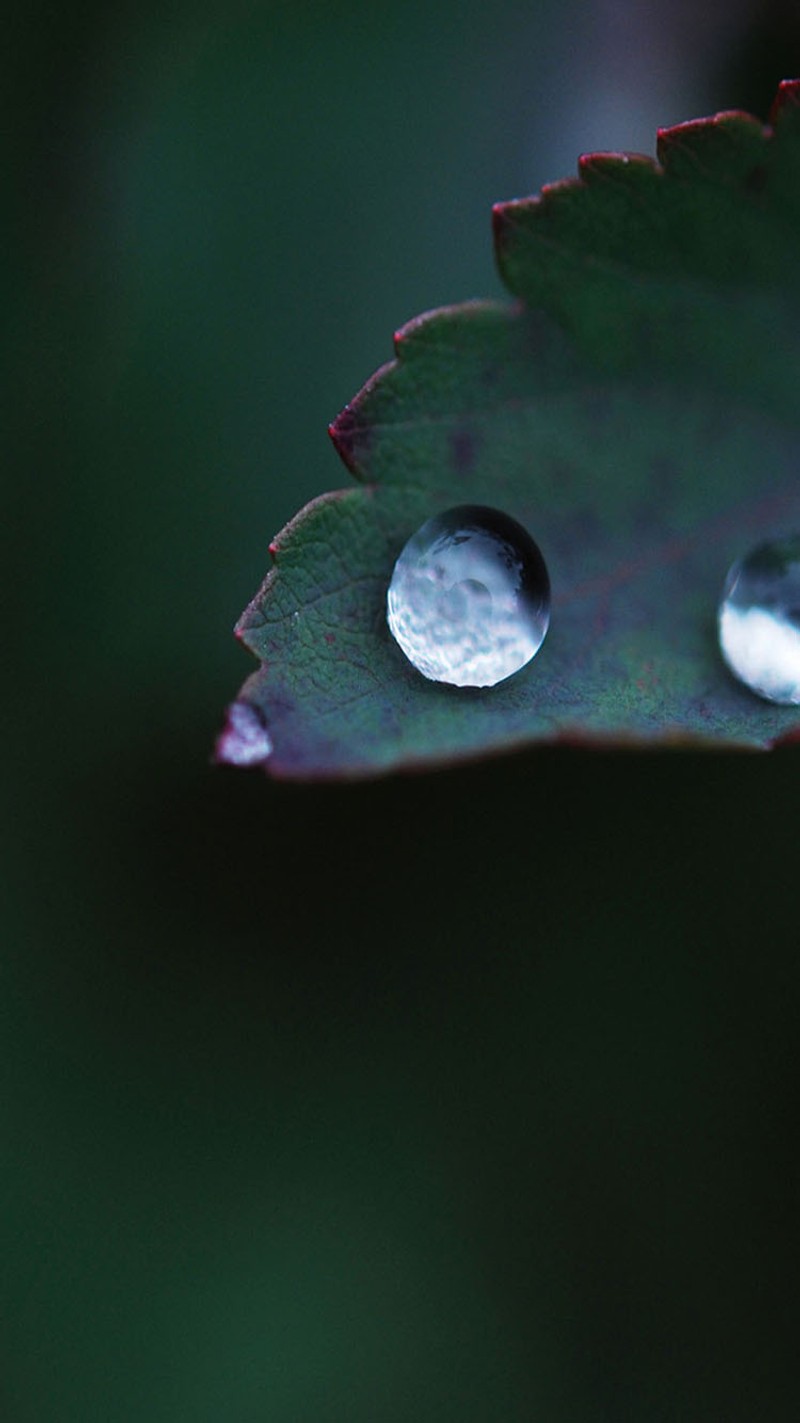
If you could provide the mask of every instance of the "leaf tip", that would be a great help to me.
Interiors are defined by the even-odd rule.
[[[492,208],[492,228],[495,259],[500,271],[501,277],[510,286],[510,280],[506,270],[510,252],[513,246],[518,214],[522,208],[526,212],[540,204],[541,200],[540,195],[528,198],[507,200],[495,203]]]
[[[328,428],[328,434],[338,454],[346,466],[352,473],[356,473],[356,458],[355,449],[359,427],[357,416],[352,404],[347,404]]]
[[[769,114],[769,123],[774,125],[789,111],[800,109],[800,79],[784,80],[780,83]]]
[[[633,152],[624,152],[612,150],[590,151],[580,155],[578,161],[578,178],[585,183],[599,177],[627,175],[635,179],[639,174],[652,172],[655,164],[650,156]],[[563,190],[566,186],[574,185],[574,180],[569,178],[546,186],[542,191]]]
[[[495,245],[499,249],[504,245],[511,222],[510,211],[514,202],[498,202],[492,205],[492,226]]]

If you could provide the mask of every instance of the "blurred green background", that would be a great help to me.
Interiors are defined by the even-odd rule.
[[[269,538],[309,497],[348,481],[325,437],[326,424],[390,351],[391,330],[426,307],[499,291],[490,249],[489,205],[570,173],[582,149],[653,149],[655,126],[740,104],[764,114],[779,79],[800,71],[796,6],[602,3],[198,4],[25,6],[10,17],[4,56],[10,245],[5,288],[9,461],[3,552],[11,659],[3,702],[7,731],[6,909],[2,972],[0,1415],[10,1423],[102,1419],[104,1423],[512,1420],[582,1423],[796,1419],[800,1406],[796,1353],[798,1028],[797,757],[534,754],[427,776],[354,787],[298,788],[208,766],[223,709],[250,668],[229,630],[267,568]]]

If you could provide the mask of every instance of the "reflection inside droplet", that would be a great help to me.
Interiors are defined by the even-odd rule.
[[[238,767],[249,767],[264,763],[272,753],[273,748],[271,739],[257,711],[250,705],[244,702],[234,702],[228,709],[226,725],[218,739],[216,747],[216,760]]]
[[[550,590],[547,570],[539,548],[521,525],[501,512],[482,506],[459,506],[427,521],[408,541],[397,560],[387,595],[387,618],[390,631],[411,663],[428,679],[460,686],[491,687],[525,666],[540,649],[549,624]]]
[[[783,704],[800,705],[800,535],[761,545],[729,570],[719,611],[719,638],[723,656],[734,675],[754,692],[768,700]]]

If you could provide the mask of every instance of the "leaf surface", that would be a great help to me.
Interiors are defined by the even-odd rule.
[[[729,564],[763,539],[800,528],[800,483],[797,476],[800,267],[800,83],[782,85],[769,127],[742,113],[727,113],[660,132],[657,161],[617,154],[592,154],[580,160],[579,177],[544,189],[539,197],[497,205],[494,215],[497,261],[513,302],[471,302],[423,315],[396,334],[396,359],[376,373],[330,428],[335,446],[359,484],[312,501],[271,545],[273,566],[236,632],[262,665],[244,685],[217,750],[220,760],[261,765],[278,776],[316,778],[375,774],[404,766],[437,764],[536,742],[691,743],[768,747],[797,728],[798,710],[764,703],[730,677],[718,651],[715,614]],[[528,528],[547,560],[553,592],[552,621],[544,646],[527,668],[493,689],[459,689],[428,682],[408,663],[387,630],[384,600],[395,560],[408,537],[430,516],[462,502],[497,506]]]

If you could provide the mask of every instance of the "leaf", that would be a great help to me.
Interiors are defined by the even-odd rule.
[[[540,197],[501,204],[494,211],[497,258],[514,303],[473,302],[420,316],[395,336],[396,359],[378,371],[331,426],[332,441],[360,485],[315,499],[284,529],[271,547],[274,565],[236,632],[263,665],[245,684],[218,747],[218,759],[262,766],[284,777],[354,776],[435,764],[538,742],[769,746],[796,730],[798,712],[763,702],[730,678],[716,642],[716,615],[722,583],[730,563],[766,537],[800,528],[800,489],[797,476],[800,273],[800,81],[782,84],[769,127],[738,111],[660,131],[656,160],[597,153],[580,159],[578,178],[544,188]],[[410,534],[432,514],[461,503],[490,504],[527,526],[547,559],[553,591],[552,627],[539,654],[523,671],[492,689],[461,690],[427,681],[405,660],[386,627],[385,596],[395,560]]]

